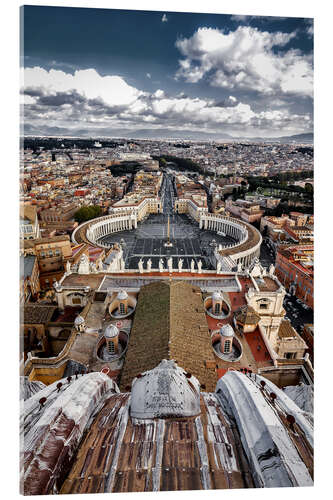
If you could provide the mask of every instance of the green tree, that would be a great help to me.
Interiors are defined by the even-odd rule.
[[[238,198],[238,190],[237,188],[233,188],[232,195],[233,202],[234,200],[235,202]]]
[[[313,185],[310,183],[305,183],[304,189],[306,193],[313,194]]]
[[[83,206],[75,213],[74,217],[77,222],[80,223],[87,221],[100,216],[102,214],[102,210],[100,206],[95,205],[92,205],[88,206]]]

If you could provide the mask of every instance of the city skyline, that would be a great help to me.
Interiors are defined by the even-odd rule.
[[[102,136],[123,136],[172,137],[180,133],[197,138],[199,133],[208,138],[255,137],[271,138],[313,132],[313,26],[312,19],[208,14],[43,7],[23,7],[24,48],[23,71],[24,135]]]

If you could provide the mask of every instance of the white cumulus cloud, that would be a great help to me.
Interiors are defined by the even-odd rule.
[[[133,128],[148,124],[154,127],[166,127],[174,129],[208,130],[214,132],[221,130],[238,133],[245,131],[252,134],[263,133],[268,134],[275,130],[296,133],[311,129],[312,123],[309,114],[293,114],[280,101],[278,109],[273,107],[264,111],[256,111],[251,105],[232,95],[224,98],[219,102],[204,98],[188,97],[182,93],[175,96],[168,96],[162,88],[152,93],[144,92],[129,85],[121,77],[113,75],[101,76],[93,69],[75,71],[74,75],[57,70],[47,71],[39,67],[23,69],[25,86],[22,90],[23,94],[25,124],[45,131],[49,126],[73,130],[86,130],[92,133],[102,127],[129,127]],[[285,80],[286,91],[292,90],[293,75],[291,72]],[[302,66],[293,68],[295,72],[302,73],[306,69]]]
[[[187,81],[194,83],[199,81],[207,74],[212,86],[231,89],[252,90],[271,95],[285,93],[312,96],[313,88],[313,79],[312,56],[304,55],[299,50],[289,50],[284,52],[276,49],[283,48],[297,33],[268,32],[247,26],[240,26],[234,31],[226,34],[216,28],[199,28],[191,37],[177,40],[176,45],[184,58],[179,61],[179,68],[176,74],[176,78],[183,78]]]
[[[124,79],[118,76],[100,76],[95,69],[76,70],[74,75],[58,70],[52,69],[48,71],[39,67],[34,67],[24,69],[24,83],[25,87],[38,88],[44,89],[46,93],[75,91],[89,99],[102,99],[107,105],[128,105],[135,101],[142,92],[127,84]]]

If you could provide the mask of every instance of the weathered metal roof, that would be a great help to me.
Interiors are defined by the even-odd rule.
[[[63,380],[46,387],[25,401],[21,429],[24,436],[21,477],[24,483],[24,494],[87,493],[216,489],[274,486],[308,486],[312,484],[313,470],[313,428],[305,413],[272,383],[266,380],[266,389],[262,383],[265,379],[257,375],[252,377],[232,370],[219,380],[216,393],[200,393],[200,411],[198,415],[138,419],[130,416],[131,393],[118,393],[118,387],[105,374],[94,372],[70,381]]]
[[[184,417],[195,416],[200,413],[200,382],[192,375],[185,372],[183,368],[177,366],[173,360],[162,360],[160,364],[152,370],[147,371],[135,378],[132,384],[130,416],[141,419],[154,418],[177,417]]]
[[[131,419],[128,414],[129,395],[113,395],[107,400],[95,419],[80,448],[71,470],[59,493],[86,493],[189,490],[213,488],[231,488],[254,487],[247,460],[241,446],[237,430],[229,425],[222,412],[214,394],[204,394],[200,399],[201,415],[197,417],[145,420]]]

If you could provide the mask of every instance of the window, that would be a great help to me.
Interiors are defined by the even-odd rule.
[[[230,340],[226,340],[224,344],[224,353],[229,353],[231,349],[231,342]]]
[[[260,309],[263,309],[261,310],[266,309],[268,308],[268,304],[266,303],[260,303]]]
[[[119,306],[120,312],[120,314],[125,314],[125,306],[123,302],[121,302]]]
[[[108,344],[108,350],[110,354],[114,354],[115,352],[115,346],[113,342],[111,341],[109,341]]]
[[[72,298],[72,302],[73,306],[75,304],[81,305],[81,299],[79,298]]]
[[[286,353],[285,353],[284,357],[287,359],[295,359],[296,355],[296,353],[288,352]]]
[[[220,312],[220,303],[216,303],[218,304],[215,304],[215,314],[219,314]]]

